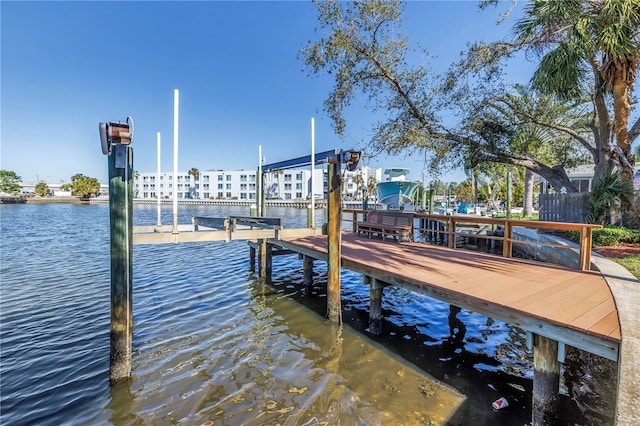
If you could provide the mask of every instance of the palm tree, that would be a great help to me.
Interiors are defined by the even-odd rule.
[[[355,199],[359,199],[361,195],[361,188],[363,188],[364,184],[364,179],[362,175],[362,171],[360,169],[358,172],[354,174],[353,178],[353,182],[356,186],[355,191]]]
[[[640,120],[633,125],[631,138],[628,130],[631,101],[630,97],[640,57],[640,0],[564,1],[533,0],[516,26],[517,41],[543,57],[532,79],[533,86],[547,93],[551,93],[566,99],[582,96],[586,92],[591,92],[597,122],[593,121],[590,126],[597,144],[593,153],[595,164],[595,179],[600,179],[614,163],[619,167],[621,180],[632,186],[635,159],[631,149],[631,142],[640,132]],[[609,95],[613,101],[613,119],[611,121],[606,99]],[[615,138],[616,144],[612,146],[608,143]],[[633,207],[627,205],[622,208],[626,211]]]
[[[369,197],[373,196],[375,194],[376,188],[378,182],[375,176],[371,175],[369,177],[368,175],[366,186]]]
[[[190,188],[194,188],[194,195],[198,194],[197,193],[197,191],[195,191],[195,181],[200,174],[199,170],[197,168],[193,167],[188,171],[188,175],[190,175],[192,182],[190,182]]]

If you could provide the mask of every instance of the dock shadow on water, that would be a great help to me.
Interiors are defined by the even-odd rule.
[[[138,310],[131,380],[112,388],[111,421],[115,424],[167,424],[171,423],[245,425],[320,425],[337,424],[348,425],[443,424],[463,401],[464,397],[378,344],[346,327],[331,326],[325,318],[252,275],[242,288],[229,282],[233,277],[226,276],[200,284],[188,284],[177,277],[174,283],[164,282],[161,289],[155,283],[137,288],[137,297],[155,299],[162,307],[147,306]],[[170,308],[166,300],[167,286],[175,298]],[[168,267],[166,259],[151,269]]]

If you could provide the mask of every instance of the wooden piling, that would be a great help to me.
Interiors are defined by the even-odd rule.
[[[110,339],[110,364],[109,375],[111,383],[131,376],[131,365],[132,321],[133,316],[132,305],[132,289],[133,206],[133,149],[126,145],[115,145],[112,153],[108,157],[109,179],[110,244],[111,272],[111,316]]]
[[[265,239],[258,239],[257,245],[258,257],[258,270],[260,278],[266,278],[267,276],[268,251],[267,247],[267,243]]]
[[[312,291],[313,281],[313,264],[314,260],[309,256],[303,255],[303,273],[304,295],[310,295]]]
[[[375,278],[371,278],[369,281],[370,289],[370,300],[369,323],[368,332],[375,335],[379,335],[382,331],[382,299],[384,284]]]
[[[330,322],[336,324],[340,322],[341,316],[340,283],[340,269],[341,255],[340,238],[341,206],[340,202],[341,198],[340,165],[336,160],[336,163],[329,162],[328,167],[329,184],[328,197],[328,223],[327,227],[328,249],[328,272],[327,295],[327,314]]]
[[[255,271],[256,255],[256,248],[252,246],[251,245],[249,250],[250,252],[250,269],[252,272]]]
[[[538,335],[534,335],[534,346],[533,350],[534,362],[533,392],[532,409],[532,425],[548,425],[557,423],[557,416],[560,370],[560,364],[558,361],[558,342],[543,336]]]

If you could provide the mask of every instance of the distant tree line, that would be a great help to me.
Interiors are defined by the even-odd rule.
[[[94,195],[99,193],[100,189],[100,184],[97,178],[88,177],[82,174],[76,174],[71,177],[71,183],[62,184],[60,189],[64,191],[71,191],[72,195],[77,196],[83,199],[87,199]],[[13,171],[7,170],[0,170],[0,192],[7,194],[19,194],[22,190],[22,178]],[[51,194],[51,190],[46,182],[36,182],[35,191],[35,195],[44,196]]]

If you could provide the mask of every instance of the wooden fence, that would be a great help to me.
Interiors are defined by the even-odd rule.
[[[574,193],[562,194],[557,193],[553,194],[539,194],[539,220],[544,221],[557,222],[582,223],[586,222],[586,218],[590,211],[589,198],[589,193]]]

